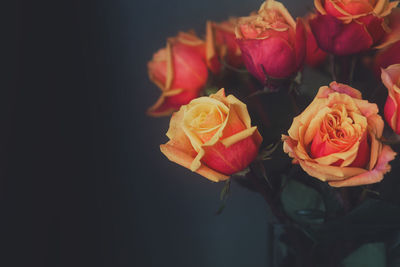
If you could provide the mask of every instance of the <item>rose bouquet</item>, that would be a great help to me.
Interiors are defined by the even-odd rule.
[[[228,196],[231,181],[262,195],[269,207],[272,246],[271,263],[275,266],[400,266],[400,164],[395,157],[400,150],[400,11],[398,1],[380,0],[314,0],[315,10],[301,18],[294,18],[281,2],[268,0],[250,15],[221,22],[206,21],[203,38],[192,31],[182,32],[168,39],[166,47],[156,52],[148,65],[149,77],[161,90],[161,97],[147,110],[150,116],[170,116],[170,124],[167,133],[168,141],[160,146],[161,152],[170,160],[214,182],[224,181],[221,197],[222,204],[217,213],[222,211]]]

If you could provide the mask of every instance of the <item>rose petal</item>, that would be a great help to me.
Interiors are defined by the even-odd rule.
[[[217,143],[212,146],[204,146],[203,148],[205,153],[201,160],[203,162],[208,166],[215,170],[227,175],[230,175],[242,170],[250,164],[256,157],[258,153],[258,148],[260,144],[259,134],[256,130],[252,136],[248,137],[226,147],[220,142]]]
[[[363,173],[342,181],[335,181],[329,182],[329,185],[335,187],[354,186],[365,185],[369,184],[376,183],[382,180],[384,175],[391,170],[391,165],[387,164],[395,158],[396,154],[389,146],[385,145],[382,150],[376,165],[374,169]]]
[[[370,34],[373,39],[373,43],[376,43],[380,42],[385,35],[386,33],[383,27],[384,21],[384,19],[382,18],[377,17],[371,14],[371,15],[364,16],[359,18],[357,18],[357,22],[364,24],[366,28],[368,33]]]
[[[382,69],[382,73],[381,75],[382,81],[387,88],[392,88],[400,79],[400,64],[394,64],[385,69]]]
[[[186,168],[190,168],[190,166],[194,158],[183,151],[175,147],[168,144],[164,144],[166,145],[160,145],[160,149],[163,154],[171,161],[176,163]],[[210,168],[205,165],[201,165],[195,172],[201,175],[214,182],[217,182],[226,180],[230,177],[228,176],[220,173]]]
[[[207,82],[208,74],[207,66],[206,65],[201,54],[194,53],[192,48],[186,46],[179,43],[174,45],[172,49],[173,57],[173,63],[174,77],[170,88],[180,88],[197,90],[202,88],[205,84]]]
[[[169,115],[173,113],[174,111],[178,110],[180,106],[188,104],[191,100],[199,96],[199,92],[195,91],[185,91],[182,89],[177,89],[173,90],[165,91],[159,98],[155,104],[148,109],[147,114],[151,115],[156,117]]]
[[[329,88],[336,92],[346,94],[353,98],[360,99],[362,99],[362,95],[360,91],[349,86],[345,84],[339,83],[338,83],[334,81],[329,84]],[[326,98],[329,93],[332,93],[326,90],[323,95],[324,95]],[[319,95],[320,98],[322,95]]]
[[[287,41],[279,37],[273,37],[261,40],[254,39],[246,40],[238,40],[238,43],[242,52],[242,56],[246,67],[256,78],[262,82],[265,82],[266,78],[265,72],[269,76],[275,78],[283,78],[293,74],[296,69],[296,62],[294,50]]]
[[[378,52],[379,53],[375,56],[374,63],[374,71],[378,78],[381,74],[381,68],[386,68],[391,65],[400,63],[400,41],[398,41],[386,49],[385,49]],[[400,36],[400,32],[398,35]]]
[[[384,113],[385,119],[389,124],[392,129],[398,134],[400,133],[398,123],[397,125],[398,118],[397,120],[398,114],[398,105],[396,100],[395,97],[391,91],[390,89],[389,91],[388,97],[387,99],[384,108]]]
[[[343,24],[341,21],[334,17],[329,15],[317,15],[316,17],[310,20],[310,26],[319,46],[326,51],[338,55],[347,55],[356,53],[367,50],[373,45],[373,39],[367,31],[365,26],[354,21],[348,24]]]
[[[303,20],[300,18],[297,19],[296,28],[296,36],[295,49],[296,63],[296,67],[298,70],[302,68],[305,59],[306,53],[306,32]]]
[[[374,48],[379,49],[387,47],[399,41],[400,39],[400,8],[396,8],[391,11],[390,15],[388,14],[387,18],[388,22],[388,26],[390,30],[383,39],[378,46]],[[392,5],[395,2],[391,2]]]

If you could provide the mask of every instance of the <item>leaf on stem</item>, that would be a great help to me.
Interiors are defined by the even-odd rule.
[[[226,205],[227,200],[230,194],[230,192],[231,178],[227,179],[224,186],[221,191],[220,195],[220,199],[221,203],[219,208],[216,213],[216,215],[220,215],[223,211]]]

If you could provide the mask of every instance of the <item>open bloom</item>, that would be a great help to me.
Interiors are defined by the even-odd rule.
[[[304,26],[300,18],[296,22],[282,4],[273,0],[267,0],[260,8],[257,14],[241,18],[236,29],[236,37],[241,50],[244,63],[249,72],[264,84],[269,77],[274,78],[286,78],[298,71],[303,65],[306,48],[306,39]]]
[[[394,131],[398,134],[400,134],[400,64],[392,65],[385,69],[382,69],[382,73],[381,75],[383,83],[387,87],[388,91],[388,98],[387,98],[384,110],[385,119]]]
[[[209,56],[212,57],[213,53],[217,53],[220,59],[226,61],[230,65],[234,67],[240,67],[243,63],[241,56],[241,51],[237,43],[235,33],[235,29],[238,19],[236,18],[230,18],[229,20],[219,23],[208,21],[206,29],[206,40],[209,51],[215,51],[213,52],[209,52]]]
[[[228,179],[233,174],[244,169],[254,160],[257,155],[262,139],[256,127],[251,127],[251,121],[245,104],[240,101],[232,95],[226,97],[223,88],[215,94],[208,97],[202,97],[192,100],[188,105],[182,106],[180,110],[173,114],[167,134],[170,140],[165,144],[160,146],[161,152],[166,155],[168,159],[176,163],[200,174],[212,181],[220,181]]]
[[[157,116],[169,115],[174,111],[179,109],[180,106],[188,103],[193,99],[199,96],[199,92],[206,83],[208,78],[208,74],[207,65],[205,59],[205,42],[200,39],[195,35],[191,33],[186,33],[180,32],[177,37],[168,39],[166,48],[161,49],[154,54],[153,58],[148,64],[148,71],[150,79],[161,89],[161,96],[153,106],[148,109],[148,115]]]
[[[396,154],[390,147],[380,142],[384,125],[382,118],[378,114],[377,105],[362,99],[359,91],[346,85],[333,82],[328,86],[321,87],[313,102],[298,116],[294,120],[288,132],[289,136],[282,135],[284,143],[284,151],[310,175],[323,181],[327,181],[332,186],[337,187],[362,185],[375,183],[381,181],[385,173],[390,171],[389,161],[393,160]]]
[[[397,5],[399,1],[390,2],[387,0],[345,0],[341,1],[331,0],[314,0],[315,7],[320,14],[310,21],[310,25],[318,43],[321,48],[326,51],[338,55],[346,55],[353,54],[367,50],[374,46],[384,47],[396,41],[393,37],[389,40],[387,36],[391,31],[385,19]]]

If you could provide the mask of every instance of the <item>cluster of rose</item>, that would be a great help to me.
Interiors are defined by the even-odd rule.
[[[257,126],[252,126],[247,104],[232,95],[226,96],[224,88],[206,96],[205,89],[210,86],[210,76],[216,77],[227,69],[243,72],[243,67],[260,83],[263,94],[280,89],[282,85],[292,88],[304,67],[319,69],[330,69],[332,81],[318,89],[314,88],[314,99],[292,119],[291,125],[276,144],[283,141],[283,151],[310,176],[318,179],[331,187],[349,187],[370,185],[380,182],[391,169],[390,162],[395,159],[396,154],[384,134],[385,123],[379,113],[383,112],[391,137],[400,134],[400,9],[397,1],[381,0],[314,0],[315,12],[295,20],[281,2],[266,0],[258,10],[245,17],[233,18],[221,23],[207,22],[205,40],[201,39],[193,32],[180,32],[176,37],[168,38],[166,47],[156,52],[148,65],[150,79],[162,90],[159,100],[147,111],[150,116],[167,116],[172,114],[167,135],[170,141],[160,146],[161,151],[170,160],[215,182],[224,181],[246,169],[264,154],[264,160],[273,154],[270,144],[266,144]],[[383,111],[379,109],[377,104],[363,99],[363,88],[356,89],[351,86],[355,61],[375,74],[377,82],[387,96]]]
[[[284,6],[278,2],[270,0],[263,3],[259,10],[247,17],[231,19],[221,23],[207,22],[205,42],[198,38],[193,32],[183,33],[168,39],[166,48],[159,50],[148,65],[150,79],[161,88],[162,93],[159,99],[147,112],[153,116],[169,115],[174,112],[167,135],[171,140],[161,147],[161,151],[171,160],[214,181],[226,180],[229,176],[244,169],[255,159],[262,139],[256,127],[251,127],[250,118],[244,104],[232,95],[226,97],[223,90],[209,97],[199,97],[208,79],[208,70],[217,75],[223,66],[222,61],[234,67],[244,64],[249,72],[261,82],[267,84],[269,79],[288,77],[302,69],[305,60],[308,65],[316,67],[324,61],[328,53],[336,55],[348,55],[380,48],[375,58],[375,68],[388,67],[382,70],[382,80],[389,92],[385,108],[385,118],[394,131],[400,133],[400,119],[397,115],[400,98],[400,66],[392,63],[400,63],[400,9],[396,8],[398,2],[381,1],[315,1],[316,13],[295,21]],[[391,148],[381,142],[384,123],[379,115],[377,106],[362,99],[360,92],[344,84],[334,82],[327,86],[321,87],[313,102],[298,116],[294,119],[288,136],[283,136],[285,150],[309,175],[328,182],[333,186],[354,186],[379,182],[390,168],[388,164],[395,156]]]

